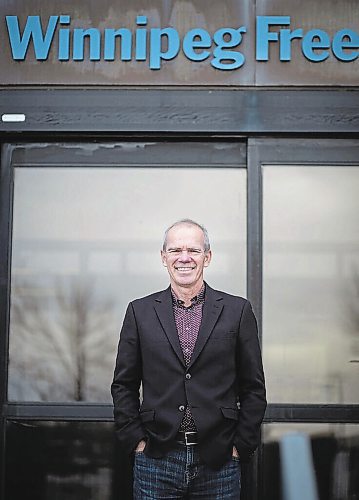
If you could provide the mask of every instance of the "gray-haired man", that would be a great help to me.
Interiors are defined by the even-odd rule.
[[[258,445],[260,427],[266,406],[264,378],[256,322],[250,303],[245,299],[212,289],[203,279],[204,270],[210,263],[212,256],[207,232],[203,226],[191,220],[185,219],[172,224],[166,232],[161,257],[169,275],[170,285],[167,289],[134,301],[128,306],[121,333],[112,390],[115,420],[118,438],[124,449],[135,453],[134,476],[134,499],[200,498],[204,500],[217,499],[238,499],[240,492],[240,463],[249,459]],[[140,407],[139,388],[142,381],[143,387],[143,400]]]

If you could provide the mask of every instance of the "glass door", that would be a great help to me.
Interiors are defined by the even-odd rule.
[[[358,499],[359,490],[358,463],[359,439],[359,307],[359,142],[347,140],[254,140],[249,143],[249,177],[258,194],[256,215],[260,229],[259,236],[253,235],[249,224],[249,236],[261,255],[262,272],[257,274],[252,286],[260,288],[263,361],[265,370],[269,405],[263,430],[262,471],[259,499],[280,499],[280,463],[279,444],[285,434],[298,431],[310,437],[320,500]]]
[[[46,499],[96,499],[131,498],[131,464],[117,449],[112,424],[112,408],[110,390],[119,332],[125,309],[129,301],[168,286],[168,278],[159,258],[164,230],[174,221],[188,217],[205,224],[209,230],[214,257],[206,278],[212,286],[240,295],[246,295],[246,235],[247,231],[246,144],[238,142],[97,142],[93,143],[40,143],[7,145],[3,151],[3,193],[8,202],[9,220],[3,222],[2,232],[7,241],[8,268],[2,270],[7,287],[2,290],[8,298],[3,305],[6,309],[2,326],[9,336],[2,339],[3,373],[7,373],[3,387],[3,433],[5,437],[4,496],[13,500],[27,496]]]

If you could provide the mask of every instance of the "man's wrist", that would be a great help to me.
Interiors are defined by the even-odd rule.
[[[236,447],[233,444],[232,455],[234,457],[239,458],[239,454]]]
[[[137,445],[135,449],[135,452],[142,452],[144,449],[146,445],[146,441],[145,439],[141,439]]]

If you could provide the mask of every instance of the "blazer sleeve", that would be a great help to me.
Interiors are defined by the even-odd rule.
[[[146,433],[142,425],[139,413],[139,391],[142,375],[142,364],[137,325],[132,303],[130,303],[127,309],[120,335],[113,381],[111,386],[111,390],[114,406],[114,416],[116,433],[121,446],[127,453],[131,453],[135,448],[140,440],[146,438]]]
[[[234,442],[242,460],[245,461],[249,459],[257,447],[260,441],[260,428],[264,415],[267,403],[263,368],[258,335],[257,322],[248,300],[244,305],[240,322],[236,356],[238,393],[240,406],[239,417],[239,421]]]

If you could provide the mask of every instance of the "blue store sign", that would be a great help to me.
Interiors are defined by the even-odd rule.
[[[8,15],[6,19],[8,38],[13,61],[25,61],[32,47],[34,56],[37,61],[46,61],[52,50],[56,50],[56,60],[61,61],[83,61],[87,56],[89,61],[147,61],[150,70],[159,70],[166,61],[173,60],[182,52],[187,59],[194,62],[208,61],[209,65],[216,69],[227,71],[238,69],[245,65],[246,56],[239,50],[242,42],[249,32],[247,26],[222,27],[211,33],[203,28],[190,29],[181,37],[177,29],[173,27],[148,27],[148,17],[144,15],[137,16],[135,27],[106,28],[86,27],[71,27],[71,15],[52,15],[46,20],[37,15],[28,15],[25,24],[21,29],[18,16]],[[311,29],[307,31],[300,27],[291,25],[291,17],[287,15],[279,16],[256,16],[255,61],[269,61],[270,45],[279,45],[277,53],[280,61],[292,61],[292,44],[294,40],[299,40],[302,56],[309,61],[317,63],[324,61],[332,56],[340,62],[354,62],[359,56],[359,33],[351,29],[343,27],[331,35],[323,29]],[[85,45],[87,39],[89,44],[89,51],[86,57]],[[53,49],[53,42],[57,38],[56,49]]]

